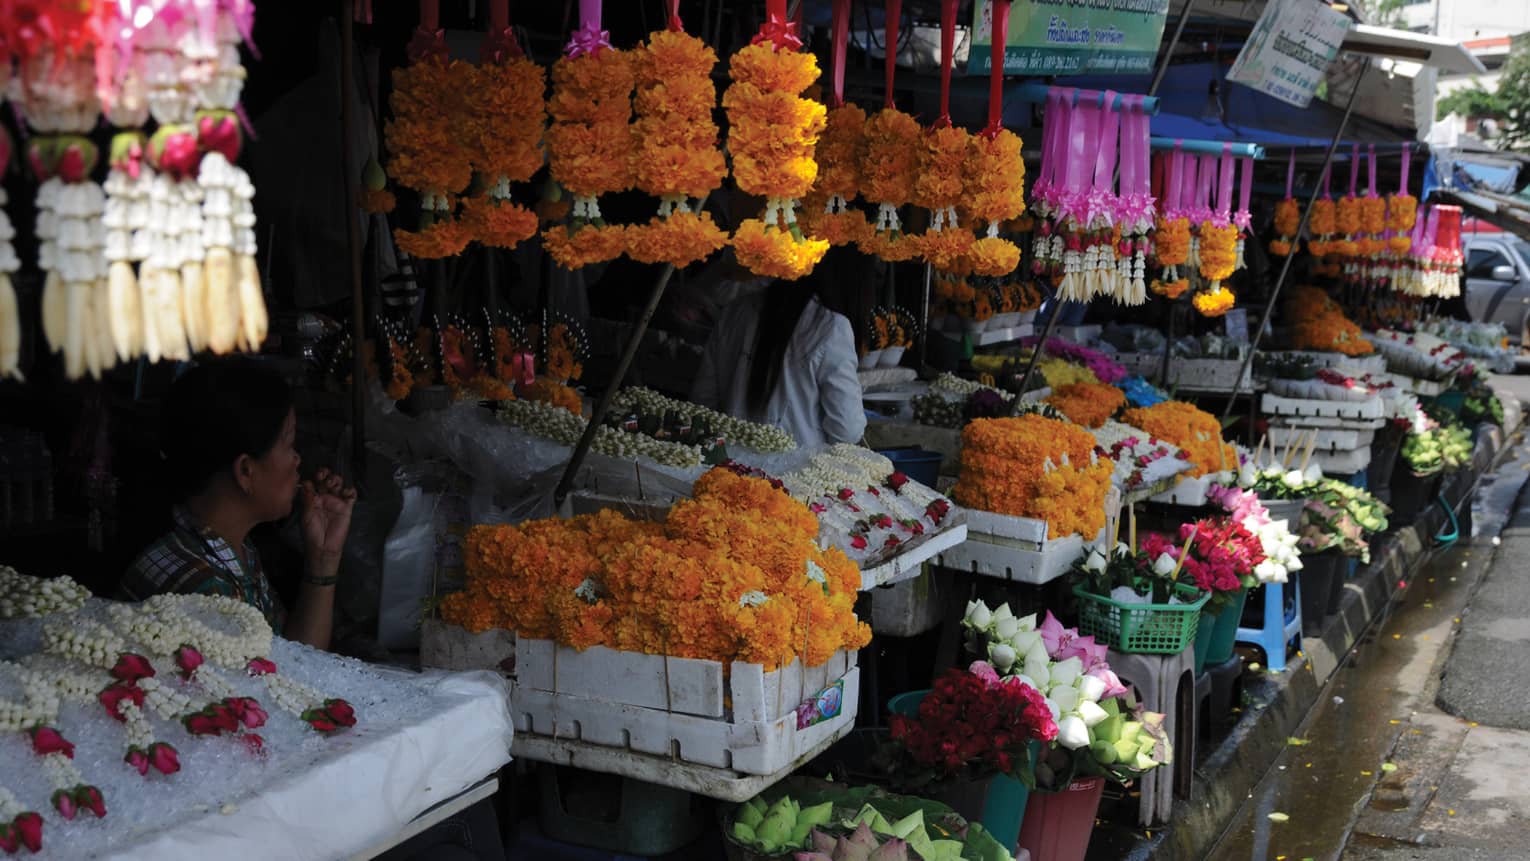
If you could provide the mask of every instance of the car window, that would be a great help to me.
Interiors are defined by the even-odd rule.
[[[1522,262],[1530,263],[1530,241],[1521,239],[1514,243]]]
[[[1481,247],[1471,249],[1468,256],[1466,270],[1466,276],[1470,278],[1491,278],[1494,267],[1511,264],[1508,257],[1497,248]]]

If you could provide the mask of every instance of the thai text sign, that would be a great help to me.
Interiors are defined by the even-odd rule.
[[[1004,60],[1006,74],[1057,75],[1114,73],[1138,74],[1151,72],[1158,52],[1170,0],[1015,0],[1010,9]],[[969,74],[989,74],[992,63],[992,0],[977,0],[968,67]]]
[[[1298,107],[1306,107],[1314,96],[1351,25],[1350,18],[1317,0],[1270,0],[1229,72],[1229,80],[1241,83]]]

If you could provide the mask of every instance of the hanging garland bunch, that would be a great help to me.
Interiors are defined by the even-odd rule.
[[[719,132],[711,116],[718,97],[710,76],[718,58],[703,41],[682,31],[678,17],[671,14],[670,29],[651,34],[647,43],[634,52],[637,89],[635,105],[638,118],[632,130],[634,182],[641,191],[660,197],[659,213],[647,224],[627,228],[627,255],[643,262],[670,262],[680,268],[710,255],[727,244],[727,238],[708,213],[692,210],[687,198],[702,198],[719,186],[726,173],[724,158],[717,146]]]
[[[784,1],[770,0],[768,20],[752,44],[732,56],[729,73],[732,82],[722,100],[730,122],[727,145],[733,160],[733,173],[740,191],[767,198],[763,216],[741,222],[732,241],[739,263],[758,275],[793,280],[808,274],[827,251],[829,242],[804,237],[794,215],[798,201],[812,189],[818,170],[813,153],[826,121],[825,106],[798,96],[817,80],[820,71],[813,54],[801,52],[795,25],[786,20]]]
[[[981,276],[1002,277],[1012,273],[1020,262],[1021,250],[1016,244],[999,236],[1000,223],[1019,218],[1025,212],[1024,191],[1025,166],[1022,155],[1022,139],[1002,126],[1002,86],[1009,1],[1001,0],[995,6],[988,123],[980,133],[968,137],[962,179],[966,209],[979,224],[986,222],[986,230],[972,245],[968,253],[973,272]],[[954,4],[948,1],[947,6],[954,18]]]
[[[894,107],[893,91],[901,14],[901,0],[886,0],[885,29],[887,44],[885,63],[885,97],[883,109],[870,116],[866,123],[864,160],[861,165],[862,197],[879,208],[871,233],[859,243],[860,250],[888,262],[908,261],[920,253],[916,243],[905,240],[897,209],[910,201],[917,176],[919,153],[922,142],[922,132],[916,119]]]
[[[1399,191],[1387,197],[1387,229],[1390,234],[1387,240],[1390,252],[1396,256],[1402,257],[1407,255],[1412,245],[1412,234],[1417,218],[1418,200],[1408,193],[1408,179],[1410,163],[1410,145],[1404,142],[1402,153]]]
[[[964,193],[963,165],[967,158],[971,135],[965,130],[952,124],[949,111],[949,92],[955,32],[956,0],[943,0],[941,7],[941,46],[943,63],[941,69],[940,113],[934,124],[922,136],[917,149],[917,169],[912,190],[911,202],[930,211],[927,231],[914,239],[920,255],[938,269],[950,270],[974,244],[974,235],[961,225],[956,208]]]
[[[537,234],[536,214],[512,200],[511,183],[529,181],[545,161],[542,140],[547,117],[542,96],[546,89],[546,71],[522,53],[508,25],[507,0],[491,2],[491,28],[482,50],[482,63],[468,68],[472,86],[464,95],[468,131],[474,141],[473,164],[485,184],[485,191],[464,200],[463,217],[475,240],[487,246],[509,249]]]
[[[400,249],[422,260],[456,256],[472,238],[471,226],[452,217],[455,198],[472,180],[472,148],[476,140],[454,128],[453,119],[467,115],[461,101],[474,86],[474,70],[467,64],[449,60],[444,35],[423,3],[421,22],[409,46],[410,63],[394,71],[390,104],[393,116],[383,131],[389,157],[388,172],[399,185],[415,190],[420,195],[422,212],[419,231],[395,228],[394,237]]]
[[[1337,207],[1335,202],[1325,194],[1314,201],[1309,219],[1309,229],[1313,238],[1308,241],[1308,251],[1313,257],[1322,258],[1333,252],[1333,236],[1337,229]]]
[[[1272,255],[1282,257],[1289,254],[1295,241],[1300,222],[1300,210],[1298,201],[1289,197],[1279,201],[1276,205],[1274,216],[1274,225],[1277,236],[1270,241],[1269,249]]]
[[[599,195],[626,190],[634,183],[629,151],[634,72],[631,54],[611,48],[607,33],[599,29],[599,4],[588,10],[581,4],[585,22],[566,48],[566,54],[555,62],[552,72],[553,94],[547,106],[553,121],[547,133],[550,154],[549,165],[553,178],[575,195],[569,224],[552,226],[542,232],[545,248],[557,263],[570,270],[614,259],[626,250],[625,227],[605,224],[596,199]]]
[[[861,165],[865,158],[867,117],[864,109],[843,100],[843,79],[850,7],[849,0],[834,0],[832,23],[832,89],[824,131],[818,143],[815,156],[818,164],[818,175],[811,193],[805,199],[800,221],[810,236],[840,246],[862,242],[870,236],[870,226],[861,211],[849,205],[856,197],[862,180]]]

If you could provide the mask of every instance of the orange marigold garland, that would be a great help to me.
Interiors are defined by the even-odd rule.
[[[1297,349],[1342,353],[1351,356],[1370,354],[1374,349],[1372,343],[1364,338],[1362,329],[1346,317],[1341,307],[1322,289],[1310,286],[1299,286],[1292,291],[1286,302],[1285,311],[1290,321],[1292,346]]]
[[[1334,243],[1333,236],[1337,229],[1337,204],[1325,194],[1313,202],[1309,219],[1309,231],[1313,238],[1308,243],[1309,254],[1320,259],[1328,254]]]
[[[1126,403],[1125,393],[1117,387],[1105,384],[1073,383],[1059,387],[1046,401],[1074,423],[1089,428],[1099,428]]]
[[[497,60],[474,67],[470,75],[471,87],[464,95],[466,131],[474,143],[473,164],[488,186],[483,194],[469,199],[464,206],[464,216],[476,239],[484,245],[509,249],[536,235],[537,219],[533,211],[511,201],[511,183],[529,181],[544,163],[542,140],[546,119],[543,97],[546,87],[545,69],[522,55],[512,40],[498,46]],[[487,48],[496,45],[495,37],[491,35]]]
[[[1417,214],[1417,198],[1405,193],[1390,195],[1387,200],[1387,228],[1392,234],[1387,241],[1390,249],[1395,255],[1402,256],[1407,254],[1411,247],[1411,232],[1415,226]]]
[[[1269,248],[1272,255],[1284,257],[1290,254],[1295,243],[1300,223],[1300,209],[1298,201],[1289,197],[1280,201],[1276,204],[1274,216],[1274,225],[1277,237],[1271,240]]]
[[[1221,317],[1234,307],[1236,299],[1235,293],[1219,283],[1210,289],[1196,293],[1192,300],[1193,307],[1204,317]]]
[[[848,204],[856,197],[861,179],[860,171],[866,147],[865,128],[867,120],[865,112],[859,106],[849,103],[828,109],[825,130],[817,145],[816,156],[819,168],[818,176],[811,194],[805,199],[800,221],[810,236],[827,241],[835,247],[859,242],[869,236],[870,226],[861,212]]]
[[[800,43],[793,36],[778,43],[763,39],[735,53],[729,65],[732,82],[722,100],[729,119],[728,147],[738,188],[746,193],[767,198],[762,218],[744,220],[734,234],[733,245],[739,263],[758,275],[794,280],[808,274],[827,251],[828,241],[804,238],[795,218],[798,201],[811,190],[818,174],[813,152],[827,120],[823,105],[798,97],[820,74],[814,55],[795,50]]]
[[[389,172],[400,185],[417,191],[421,198],[422,218],[419,232],[395,229],[394,236],[401,249],[416,257],[433,258],[458,255],[472,237],[467,228],[450,221],[454,196],[466,188],[472,177],[471,143],[453,127],[454,120],[463,114],[462,97],[470,88],[472,67],[459,61],[447,61],[444,43],[437,34],[419,30],[411,63],[394,71],[390,104],[394,117],[385,125],[384,136],[389,156]],[[377,197],[374,204],[381,206],[387,202]]]
[[[598,43],[557,60],[552,68],[553,94],[547,106],[553,122],[547,133],[551,175],[574,195],[570,222],[543,230],[544,247],[561,266],[571,269],[616,258],[626,249],[625,228],[606,224],[598,207],[597,196],[631,188],[634,179],[629,158],[631,104],[634,76],[630,55]]]
[[[971,254],[974,273],[998,278],[1008,274],[1018,266],[1021,256],[1020,247],[998,235],[1000,222],[1019,217],[1024,211],[1024,162],[1021,154],[1022,139],[1007,129],[991,128],[969,138],[964,177],[966,208],[978,222],[987,222],[985,234],[975,242]]]
[[[718,145],[718,130],[711,116],[718,97],[709,73],[716,64],[716,54],[699,39],[679,29],[677,20],[671,21],[677,28],[652,33],[647,43],[634,52],[637,89],[635,105],[638,118],[632,129],[632,161],[636,187],[661,199],[658,214],[647,224],[627,228],[627,254],[640,262],[670,262],[680,268],[707,257],[727,244],[727,237],[707,213],[693,210],[687,199],[704,197],[720,185],[727,169]]]
[[[1122,417],[1122,423],[1138,428],[1178,446],[1194,466],[1189,474],[1193,477],[1238,468],[1237,450],[1222,442],[1221,425],[1215,417],[1191,404],[1178,401],[1165,401],[1150,407],[1127,410]]]
[[[909,202],[913,192],[922,131],[914,117],[888,106],[867,120],[865,159],[862,164],[862,196],[879,207],[872,234],[859,246],[864,251],[891,263],[910,260],[920,252],[916,243],[905,241],[897,209]]]
[[[1233,273],[1236,259],[1236,245],[1238,230],[1234,225],[1207,220],[1201,223],[1199,250],[1200,261],[1199,270],[1201,276],[1211,282],[1214,289]]]

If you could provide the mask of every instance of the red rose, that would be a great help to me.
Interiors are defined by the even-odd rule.
[[[42,845],[42,835],[43,821],[39,813],[27,811],[20,814],[13,821],[16,834],[19,838],[21,844],[34,853],[40,852]]]
[[[853,498],[855,494],[850,488],[842,488],[838,491],[837,498],[842,501],[847,501]]]
[[[120,712],[124,702],[130,702],[141,709],[144,699],[144,694],[143,690],[129,683],[122,682],[109,686],[100,693],[98,699],[112,717],[119,721],[126,721],[125,716]]]
[[[81,807],[88,809],[98,818],[106,816],[106,811],[104,800],[99,790],[93,786],[80,786],[75,788],[75,801]]]
[[[909,477],[904,473],[900,471],[894,471],[886,480],[886,485],[895,492],[900,491],[903,486],[909,481]]]
[[[222,702],[210,704],[205,712],[222,732],[234,732],[238,730],[240,722],[238,714],[229,699]]]
[[[894,548],[900,545],[900,541],[896,536],[890,535],[884,543],[884,548]]]
[[[868,543],[865,537],[861,535],[856,535],[852,537],[850,544],[855,550],[863,550],[867,548]]]
[[[130,684],[142,678],[146,678],[155,676],[155,671],[147,658],[135,654],[125,653],[120,655],[117,662],[110,672],[113,677]]]
[[[354,708],[349,703],[342,699],[328,699],[325,704],[325,711],[334,722],[343,727],[350,727],[356,724]]]
[[[16,852],[20,845],[19,839],[19,835],[12,823],[0,823],[0,850],[4,850],[8,854]]]
[[[72,759],[74,755],[74,744],[65,739],[56,729],[44,726],[32,729],[31,734],[34,751],[38,756],[43,756],[53,753],[61,753]]]
[[[277,672],[277,667],[273,662],[266,658],[255,658],[248,662],[247,669],[250,675],[254,676],[258,676]]]
[[[194,735],[217,735],[223,732],[222,728],[216,723],[212,717],[204,713],[198,713],[185,718],[183,722],[188,732]]]
[[[182,645],[175,653],[175,661],[185,677],[189,678],[203,663],[204,659],[200,652],[188,645]]]
[[[136,770],[142,776],[146,776],[150,766],[150,760],[148,755],[141,749],[135,746],[130,748],[123,760]]]
[[[321,713],[315,713],[315,716],[306,719],[309,724],[317,731],[328,733],[338,730],[339,728],[336,724]]]
[[[263,755],[263,739],[260,735],[251,733],[245,733],[238,736],[239,740],[244,744],[249,752],[253,755]]]
[[[69,791],[61,789],[54,792],[51,799],[53,805],[59,813],[66,820],[72,820],[75,816],[77,811],[74,797]]]
[[[177,750],[168,743],[156,742],[150,745],[148,757],[154,768],[163,774],[168,775],[175,773],[180,770]]]
[[[248,697],[240,699],[240,705],[237,711],[238,717],[245,727],[249,729],[259,728],[267,722],[268,716],[267,712],[261,708],[257,700]]]

